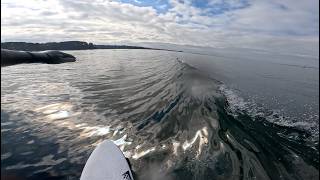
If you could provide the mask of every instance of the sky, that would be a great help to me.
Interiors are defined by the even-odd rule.
[[[1,0],[1,42],[13,41],[44,42],[78,40],[102,44],[158,43],[168,43],[182,45],[217,47],[260,47],[268,45],[270,47],[279,45],[286,46],[296,45],[302,48],[306,45],[313,47],[319,45],[319,0],[190,0],[73,0]]]

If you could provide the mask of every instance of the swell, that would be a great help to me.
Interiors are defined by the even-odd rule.
[[[180,63],[183,68],[175,73],[174,78],[169,79],[164,87],[176,87],[175,93],[165,102],[165,106],[157,106],[153,112],[143,119],[134,124],[137,139],[143,139],[150,142],[142,145],[151,147],[155,145],[159,147],[164,144],[170,144],[179,143],[184,145],[180,148],[181,154],[177,155],[176,162],[171,168],[166,167],[166,179],[168,175],[176,179],[204,179],[208,178],[227,179],[315,179],[319,176],[318,172],[319,166],[319,149],[316,143],[310,143],[311,132],[294,127],[290,127],[272,123],[264,117],[255,117],[242,111],[231,111],[227,98],[220,89],[221,83],[203,74],[196,69],[184,63]],[[142,156],[137,163],[133,158],[133,166],[143,180],[144,174],[140,168],[153,166],[154,163],[164,168],[170,159],[176,159],[170,156],[175,150],[171,149],[160,153],[158,149],[146,156]],[[207,137],[197,137],[204,129],[206,129]],[[154,94],[150,97],[156,98],[158,103],[163,101]],[[161,156],[159,161],[152,158]],[[188,138],[192,143],[188,147]],[[129,153],[130,147],[126,147]]]

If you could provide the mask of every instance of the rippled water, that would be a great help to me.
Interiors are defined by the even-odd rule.
[[[85,163],[91,152],[98,143],[106,139],[112,139],[130,160],[136,179],[284,179],[319,179],[319,149],[317,137],[312,130],[276,123],[271,120],[282,119],[281,115],[269,110],[262,110],[256,107],[242,109],[243,105],[247,107],[253,106],[238,96],[223,82],[184,62],[186,54],[172,52],[145,50],[94,50],[92,51],[75,51],[69,52],[78,58],[78,62],[54,65],[42,64],[24,64],[1,68],[1,176],[34,179],[56,178],[61,179],[78,179]]]

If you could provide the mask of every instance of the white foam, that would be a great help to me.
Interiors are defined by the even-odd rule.
[[[317,138],[319,135],[319,129],[315,130],[311,129],[314,127],[318,127],[318,124],[315,122],[304,122],[306,121],[293,122],[288,118],[284,117],[279,110],[272,110],[272,113],[268,115],[264,113],[266,111],[265,107],[259,107],[253,100],[247,101],[245,100],[241,97],[233,90],[229,88],[224,85],[220,85],[219,89],[226,97],[229,104],[229,106],[227,110],[233,114],[231,115],[238,116],[238,112],[243,112],[247,114],[252,117],[252,121],[256,119],[254,117],[260,116],[258,117],[264,117],[267,121],[283,126],[292,127],[296,127],[304,129],[312,133],[313,137]]]

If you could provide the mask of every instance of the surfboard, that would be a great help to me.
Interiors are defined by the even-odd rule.
[[[122,152],[113,142],[109,140],[105,140],[97,146],[91,154],[89,158],[86,163],[81,175],[80,180],[133,180],[132,171],[131,173],[130,167],[125,157]]]

